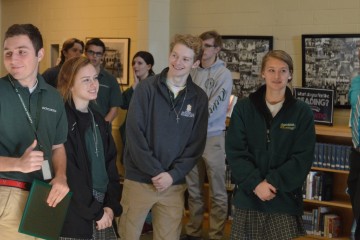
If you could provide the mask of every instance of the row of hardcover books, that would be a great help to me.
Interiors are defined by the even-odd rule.
[[[302,217],[305,229],[308,234],[326,237],[327,238],[334,238],[338,237],[341,233],[341,220],[338,214],[332,212],[330,208],[320,206],[322,207],[315,208],[309,211],[305,211]]]
[[[349,157],[351,149],[351,146],[334,144],[324,143],[316,143],[314,157],[313,167],[318,167],[334,169],[341,170],[349,170]]]
[[[332,199],[333,177],[331,173],[319,171],[310,171],[307,176],[306,180],[304,182],[302,190],[304,199],[315,200],[324,201],[328,201],[332,200]]]

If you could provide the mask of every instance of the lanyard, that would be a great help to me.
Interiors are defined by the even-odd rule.
[[[39,124],[40,110],[42,102],[42,95],[40,91],[37,103],[36,118],[36,123],[34,123],[34,122],[29,111],[26,106],[24,101],[19,91],[16,87],[9,73],[8,77],[9,81],[13,87],[14,90],[18,96],[23,108],[25,112],[29,123],[34,132],[36,139],[38,142],[39,147],[42,148],[42,146],[39,141],[37,133],[38,125]]]

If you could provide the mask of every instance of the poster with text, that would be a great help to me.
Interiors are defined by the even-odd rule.
[[[303,101],[309,105],[314,113],[314,117],[315,123],[323,124],[328,125],[333,125],[333,120],[334,98],[334,90],[323,89],[309,88],[294,88],[294,94],[295,98]]]

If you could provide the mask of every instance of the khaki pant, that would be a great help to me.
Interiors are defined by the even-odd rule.
[[[228,197],[225,184],[225,136],[223,134],[218,136],[208,137],[206,141],[206,146],[202,158],[198,163],[186,177],[186,181],[188,185],[189,199],[188,197],[189,213],[189,220],[185,227],[186,234],[196,237],[202,236],[203,218],[205,209],[204,194],[204,187],[205,175],[206,173],[209,181],[210,208],[209,211],[209,239],[220,239],[223,237],[223,233],[227,217],[228,205]]]
[[[120,219],[120,231],[121,240],[136,240],[140,238],[142,228],[146,217],[150,209],[152,210],[153,220],[153,240],[175,240],[179,239],[181,233],[183,212],[184,212],[184,193],[186,189],[186,184],[170,186],[167,190],[158,193],[152,184],[146,184],[133,181],[126,179],[124,183],[121,204],[123,208],[123,212]]]
[[[28,196],[29,192],[27,191],[12,187],[0,186],[0,233],[1,239],[12,240],[31,240],[38,239],[28,235],[22,234],[18,232],[19,226],[23,212]]]

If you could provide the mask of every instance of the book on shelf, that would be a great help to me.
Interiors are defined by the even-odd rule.
[[[340,217],[336,214],[326,214],[324,217],[324,235],[322,236],[329,238],[336,238],[340,236],[341,224]]]
[[[341,145],[336,145],[336,150],[335,165],[335,169],[343,170],[341,168],[341,160],[343,148]]]
[[[313,217],[313,211],[304,211],[304,215],[303,213],[302,218],[305,230],[307,234],[312,235],[313,235],[314,230]]]
[[[314,181],[314,177],[317,172],[315,171],[310,171],[307,176],[306,181],[305,198],[308,199],[313,199],[314,193],[314,189],[313,185]]]
[[[332,210],[328,207],[325,207],[321,206],[319,207],[318,208],[318,217],[316,225],[316,235],[320,236],[324,236],[324,219],[325,215],[329,213]]]
[[[228,203],[228,220],[233,220],[233,216],[235,212],[235,207],[232,203],[232,197],[230,197]]]
[[[310,235],[319,236],[327,238],[335,238],[340,236],[341,232],[341,220],[338,214],[333,213],[331,208],[327,207],[320,206],[311,210],[306,210],[302,216],[304,226],[306,233]]]
[[[229,165],[224,166],[226,167],[225,170],[225,181],[226,187],[229,191],[230,190],[234,189],[235,184],[233,183],[232,178],[231,170]]]
[[[303,198],[311,200],[328,201],[332,200],[333,177],[331,173],[319,171],[310,171],[308,174],[306,179],[303,185]]]
[[[357,226],[356,220],[354,219],[352,224],[351,231],[351,235],[354,236],[355,236],[355,233]]]
[[[237,103],[238,97],[234,95],[231,95],[230,97],[228,106],[226,115],[229,119],[230,118],[233,111],[233,109],[236,103]]]
[[[233,191],[235,187],[235,184],[233,183],[231,171],[230,167],[227,163],[225,166],[225,182],[228,195],[228,220],[233,220],[234,206],[232,203],[233,197],[234,192]]]
[[[345,145],[332,144],[328,143],[323,143],[317,142],[315,146],[313,166],[314,167],[326,168],[340,170],[349,170],[349,157],[351,149],[351,146]]]
[[[351,151],[351,147],[347,147],[349,148],[346,148],[346,154],[347,158],[346,156],[344,163],[345,162],[344,170],[348,170],[350,169],[349,158]]]

